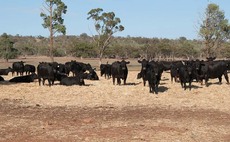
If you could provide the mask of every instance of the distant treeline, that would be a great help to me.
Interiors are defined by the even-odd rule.
[[[203,42],[198,40],[189,40],[184,37],[180,37],[179,39],[164,39],[154,38],[132,37],[113,37],[112,42],[106,50],[104,56],[106,58],[137,58],[142,57],[150,59],[153,58],[159,58],[174,59],[178,58],[183,59],[188,59],[205,58],[205,48]],[[43,55],[48,55],[49,47],[49,39],[45,37],[39,36],[21,36],[17,35],[15,36],[4,34],[0,38],[0,57],[6,59],[15,58],[20,55],[21,56],[34,55],[38,56]],[[84,33],[79,36],[56,36],[54,39],[54,56],[58,57],[65,56],[83,57],[92,58],[97,58],[99,54],[99,51],[95,45],[93,38]],[[217,58],[230,58],[230,43],[226,42],[219,48],[214,53]]]

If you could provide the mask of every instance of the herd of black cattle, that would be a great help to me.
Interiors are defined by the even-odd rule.
[[[191,90],[193,81],[200,82],[202,83],[205,79],[205,85],[208,86],[208,80],[218,78],[221,85],[223,74],[228,84],[229,84],[228,71],[230,68],[230,60],[215,60],[215,58],[207,58],[207,61],[201,60],[179,61],[149,61],[144,59],[137,62],[141,64],[141,70],[137,75],[137,79],[142,78],[144,87],[148,80],[149,92],[158,94],[158,90],[162,74],[165,71],[170,71],[171,79],[171,83],[174,80],[181,83],[182,88],[187,89],[187,87]],[[72,60],[63,64],[55,62],[51,63],[47,62],[40,62],[36,69],[35,65],[25,64],[25,66],[23,61],[13,63],[12,66],[6,69],[0,69],[0,75],[8,75],[9,72],[12,72],[12,77],[16,72],[17,76],[12,78],[8,82],[20,83],[25,83],[34,82],[35,79],[38,79],[39,85],[45,84],[45,80],[48,80],[48,85],[50,86],[54,84],[54,81],[59,81],[60,85],[64,85],[68,86],[73,85],[85,85],[84,79],[95,80],[100,80],[94,68],[89,64]],[[100,75],[108,79],[112,78],[113,85],[115,85],[115,81],[117,80],[117,84],[121,86],[121,79],[123,80],[125,86],[128,73],[128,68],[127,66],[130,62],[124,60],[120,61],[116,61],[111,64],[100,64]],[[4,81],[4,77],[0,76],[0,81]],[[73,76],[70,76],[70,72],[72,72]],[[22,75],[25,73],[27,75]]]

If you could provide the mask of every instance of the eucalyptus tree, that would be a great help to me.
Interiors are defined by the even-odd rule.
[[[207,57],[211,56],[215,56],[215,53],[216,49],[220,47],[223,42],[229,39],[230,32],[230,28],[229,24],[228,19],[225,18],[225,16],[224,12],[220,10],[219,6],[213,3],[209,4],[208,4],[207,8],[206,8],[204,20],[202,22],[200,26],[200,29],[199,34],[204,41],[205,47],[205,53]]]
[[[99,50],[99,60],[100,58],[99,64],[101,64],[104,52],[111,42],[112,41],[112,37],[114,34],[115,33],[119,31],[123,31],[124,29],[124,28],[121,24],[120,26],[121,21],[120,18],[116,17],[114,12],[103,12],[103,9],[99,8],[95,8],[97,9],[93,9],[88,12],[88,16],[87,20],[92,19],[95,23],[94,22],[95,29],[98,35],[93,35],[93,38],[96,43],[96,45]]]
[[[67,6],[61,1],[63,0],[45,0],[45,4],[43,6],[42,13],[41,11],[40,15],[44,21],[45,22],[41,25],[45,28],[49,28],[48,29],[50,33],[50,37],[49,35],[50,41],[50,45],[49,54],[51,58],[52,61],[54,61],[53,55],[54,41],[54,37],[55,33],[61,33],[65,35],[66,33],[66,28],[64,24],[64,19],[62,18],[63,14],[66,14],[67,10]]]
[[[0,38],[0,53],[1,57],[2,57],[8,62],[9,59],[15,58],[17,57],[19,53],[17,49],[13,48],[14,44],[14,42],[10,36],[5,33],[3,33]]]

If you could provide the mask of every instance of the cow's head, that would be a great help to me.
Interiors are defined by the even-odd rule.
[[[130,63],[129,61],[127,62],[124,60],[123,59],[120,63],[121,67],[122,70],[126,70],[127,68],[127,66],[126,65]]]
[[[188,64],[186,69],[189,75],[193,74],[192,73],[192,66],[189,65]]]
[[[141,60],[143,61],[138,60],[138,63],[141,63],[142,67],[142,69],[140,69],[145,71],[147,68],[147,66],[149,61],[145,59]]]

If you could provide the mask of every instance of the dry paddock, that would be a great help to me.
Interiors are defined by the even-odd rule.
[[[57,81],[53,87],[43,86],[39,86],[37,81],[33,83],[28,83],[14,84],[6,82],[0,84],[0,141],[125,141],[149,141],[164,142],[173,141],[177,142],[192,141],[196,142],[200,141],[204,142],[217,141],[230,141],[230,94],[229,87],[223,77],[223,82],[220,86],[217,79],[211,79],[208,88],[196,82],[192,83],[192,90],[183,90],[179,83],[171,83],[168,71],[163,73],[158,95],[154,94],[150,94],[148,86],[144,87],[141,79],[136,79],[138,71],[135,68],[128,73],[127,85],[112,85],[112,80],[101,77],[99,81],[95,81],[85,80],[86,86],[61,86]],[[7,76],[3,76],[7,80],[12,78],[11,73]],[[131,68],[135,61],[130,66]]]

